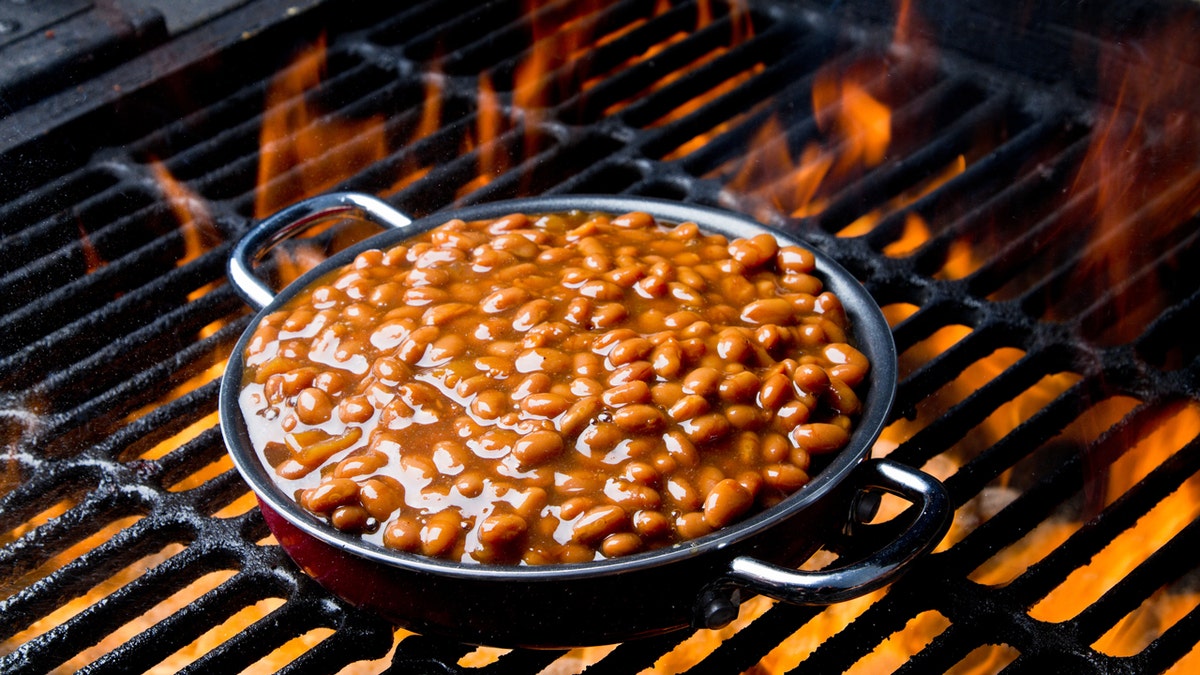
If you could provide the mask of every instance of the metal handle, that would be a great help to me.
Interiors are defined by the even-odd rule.
[[[695,620],[699,627],[718,628],[737,617],[741,587],[792,604],[809,605],[831,604],[854,598],[887,585],[898,577],[909,564],[932,549],[948,530],[952,511],[950,499],[943,485],[931,476],[890,460],[868,460],[856,470],[862,490],[877,489],[893,493],[913,503],[920,511],[901,535],[864,559],[830,569],[818,571],[799,571],[743,556],[732,559],[727,573],[703,591],[697,604]]]
[[[227,267],[227,275],[236,290],[249,305],[259,310],[272,302],[276,293],[253,273],[254,264],[261,260],[270,249],[313,223],[329,217],[353,215],[389,228],[401,228],[411,223],[412,219],[381,200],[366,194],[347,192],[341,192],[317,196],[297,203],[283,209],[263,220],[241,237],[231,252]]]

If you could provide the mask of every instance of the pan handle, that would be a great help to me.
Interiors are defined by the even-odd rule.
[[[265,219],[242,236],[232,250],[227,266],[227,276],[241,297],[256,310],[260,310],[274,300],[274,291],[253,273],[254,264],[261,260],[271,248],[319,220],[340,216],[355,216],[389,228],[401,228],[411,223],[412,219],[381,200],[369,195],[350,192],[337,192],[318,196],[297,203],[281,210]]]
[[[896,538],[862,560],[820,571],[799,571],[743,556],[732,559],[727,572],[702,592],[695,607],[694,620],[696,627],[720,628],[737,617],[742,588],[779,600],[799,605],[826,605],[857,597],[887,585],[898,577],[912,562],[932,549],[948,531],[952,509],[950,499],[943,485],[931,476],[890,460],[880,459],[864,462],[856,472],[860,490],[881,490],[895,494],[911,502],[919,510],[906,530]]]

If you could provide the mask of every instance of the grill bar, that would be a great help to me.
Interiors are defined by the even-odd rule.
[[[0,434],[9,452],[0,488],[0,576],[6,580],[1,638],[28,632],[29,640],[0,647],[0,670],[31,673],[56,668],[122,672],[184,655],[185,672],[226,671],[280,657],[288,672],[330,672],[356,661],[385,657],[396,638],[392,628],[331,598],[282,556],[228,461],[213,423],[218,366],[249,319],[221,278],[227,242],[249,226],[265,190],[281,203],[302,197],[305,172],[330,160],[311,158],[258,184],[263,122],[284,110],[317,112],[309,122],[283,133],[277,147],[341,121],[378,121],[383,151],[364,160],[365,133],[330,142],[326,152],[349,168],[322,184],[377,192],[414,214],[526,193],[609,192],[660,196],[742,209],[820,246],[857,274],[890,313],[905,366],[888,447],[897,461],[942,470],[965,529],[810,652],[780,654],[793,636],[824,631],[835,611],[774,605],[726,636],[684,632],[628,643],[598,654],[515,651],[469,666],[474,648],[418,636],[405,637],[379,671],[531,672],[575,662],[589,673],[630,672],[668,661],[691,673],[746,672],[778,658],[790,668],[838,671],[882,657],[890,638],[929,624],[928,644],[905,654],[897,672],[945,671],[972,660],[995,659],[994,670],[1140,672],[1165,668],[1195,650],[1196,607],[1130,655],[1106,654],[1103,637],[1156,594],[1194,594],[1196,523],[1181,525],[1071,617],[1049,621],[1039,604],[1197,479],[1196,440],[1184,438],[1124,493],[1107,495],[1107,478],[1124,472],[1163,426],[1185,428],[1196,408],[1196,348],[1180,337],[1196,313],[1195,168],[1151,177],[1146,199],[1101,233],[1092,212],[1104,181],[1086,173],[1100,125],[1081,100],[956,53],[888,48],[892,28],[797,3],[714,4],[712,22],[697,27],[702,5],[681,0],[664,9],[629,0],[607,7],[556,1],[527,16],[521,2],[421,3],[384,17],[387,7],[347,13],[314,1],[286,14],[282,3],[256,2],[79,88],[0,121],[0,167],[39,158],[0,187],[0,241],[13,262],[0,275],[6,333],[0,336]],[[745,164],[782,150],[794,163],[809,142],[835,154],[846,145],[818,124],[811,97],[823,78],[872,66],[862,86],[889,106],[895,139],[884,162],[820,185],[821,205],[798,218],[787,171],[737,183]],[[1128,277],[1096,288],[1091,256],[1152,222],[1165,224]],[[276,101],[278,75],[304,75],[288,58],[329,28],[323,80]],[[88,652],[97,640],[216,571],[229,577],[110,645]],[[988,581],[987,566],[1055,524],[1066,533],[1001,584]],[[279,605],[193,655],[192,643],[265,598]],[[1047,397],[996,432],[997,418],[1036,397],[1049,380]],[[30,628],[80,596],[88,599],[69,620]],[[1161,150],[1151,134],[1125,166],[1130,173]],[[541,73],[526,82],[533,49],[556,47]],[[155,179],[162,167],[193,196],[180,201]],[[302,634],[318,643],[284,658],[275,650]],[[429,130],[425,95],[441,94],[440,116]],[[494,137],[481,138],[481,124],[493,112],[505,120]],[[495,86],[496,111],[478,94],[482,77]],[[203,72],[203,84],[182,97],[170,94]],[[783,133],[763,146],[757,136],[776,121]],[[929,229],[911,247],[915,216]],[[940,183],[942,170],[960,160],[962,171]],[[192,224],[180,224],[180,203],[191,209]],[[264,30],[241,39],[244,20]],[[1079,419],[1103,422],[1086,434]]]

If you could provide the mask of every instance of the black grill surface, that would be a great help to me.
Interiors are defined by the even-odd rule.
[[[1107,25],[1090,12],[998,18],[967,3],[910,7],[896,27],[893,7],[721,2],[421,2],[396,10],[365,3],[283,3],[253,2],[51,97],[27,101],[0,121],[0,659],[3,673],[282,670],[289,672],[634,672],[648,668],[695,673],[804,672],[1151,672],[1196,666],[1200,595],[1195,552],[1200,544],[1200,391],[1194,326],[1200,312],[1200,127],[1184,94],[1197,91],[1187,47],[1155,60],[1183,19],[1168,12],[1118,10]],[[828,609],[750,603],[733,629],[686,631],[608,648],[572,652],[488,651],[404,633],[329,596],[282,555],[227,457],[216,425],[217,378],[249,314],[222,277],[231,241],[266,211],[335,187],[377,193],[415,216],[460,204],[542,193],[618,193],[662,197],[741,210],[820,247],[861,278],[892,320],[903,369],[895,418],[876,451],[943,477],[958,511],[947,542],[884,593]],[[816,157],[844,157],[861,131],[842,138],[814,108],[813,93],[831,78],[856,84],[890,110],[891,139],[878,162],[831,173],[809,193],[799,187]],[[265,157],[287,154],[286,137],[260,150],[265,122],[301,110],[315,111],[300,130],[373,129],[322,143],[319,155],[261,181]],[[1163,91],[1148,113],[1133,98],[1154,80]],[[280,89],[281,76],[304,77],[319,74],[304,90]],[[1108,67],[1133,74],[1124,90],[1105,79]],[[325,235],[319,245],[331,247],[351,235]],[[1087,30],[1066,30],[1060,21],[1084,21]],[[849,542],[830,554],[855,555]]]

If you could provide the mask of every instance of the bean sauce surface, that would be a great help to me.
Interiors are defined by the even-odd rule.
[[[457,561],[527,565],[590,561],[674,545],[701,536],[770,506],[808,483],[811,458],[845,447],[861,404],[856,392],[870,365],[853,345],[843,305],[814,274],[813,254],[765,235],[729,241],[690,222],[669,226],[640,211],[617,216],[572,212],[510,216],[476,223],[453,220],[387,250],[370,250],[305,289],[260,323],[248,344],[240,403],[254,447],[285,491],[332,526],[389,548]]]

